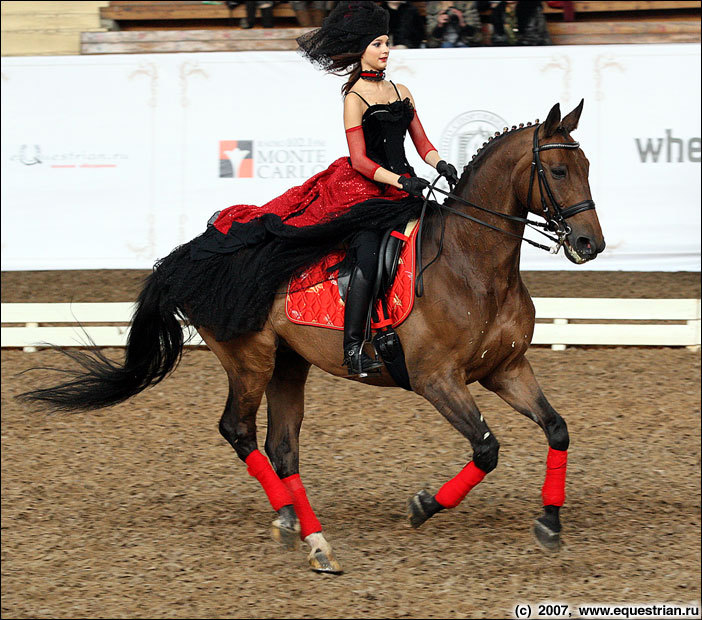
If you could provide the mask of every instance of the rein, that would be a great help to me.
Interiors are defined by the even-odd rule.
[[[416,279],[416,297],[423,297],[423,272],[438,259],[442,252],[445,226],[443,210],[491,229],[524,241],[537,248],[557,254],[572,230],[565,221],[578,213],[595,208],[595,203],[591,200],[582,201],[566,208],[561,208],[555,199],[547,179],[539,153],[544,150],[560,148],[573,150],[580,147],[580,142],[564,143],[552,143],[539,146],[538,137],[540,125],[536,125],[533,142],[533,152],[527,201],[527,207],[531,202],[535,176],[537,177],[541,197],[542,213],[545,222],[534,221],[521,217],[497,212],[471,202],[450,192],[439,189],[436,184],[442,176],[438,176],[429,187],[425,197],[420,217],[417,239],[417,259],[418,273]],[[462,204],[505,219],[525,225],[554,242],[554,246],[544,245],[464,213],[456,209],[429,199],[434,192],[438,192]],[[441,234],[437,255],[426,265],[422,267],[421,248],[421,238],[427,205],[431,203],[439,209],[441,220]],[[547,234],[546,229],[557,235]],[[550,201],[550,208],[546,198]]]

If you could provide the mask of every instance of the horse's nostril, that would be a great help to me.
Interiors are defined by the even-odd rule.
[[[590,239],[586,237],[579,237],[576,242],[576,247],[579,252],[586,255],[597,253]]]

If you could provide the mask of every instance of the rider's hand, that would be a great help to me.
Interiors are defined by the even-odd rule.
[[[427,188],[430,184],[427,180],[419,177],[408,177],[400,176],[398,180],[404,191],[411,195],[420,196],[421,198],[423,190]]]
[[[448,181],[449,185],[452,187],[458,183],[457,169],[453,165],[449,163],[444,160],[441,160],[437,163],[436,168],[437,172]]]

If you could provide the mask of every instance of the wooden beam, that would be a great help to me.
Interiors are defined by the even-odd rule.
[[[276,28],[243,30],[237,29],[120,31],[112,32],[85,32],[81,37],[81,53],[86,54],[134,53],[197,52],[226,51],[281,51],[297,49],[296,38],[310,30],[307,28]]]
[[[284,28],[262,29],[245,30],[233,29],[207,30],[159,30],[103,32],[85,32],[82,38],[83,43],[114,43],[147,42],[200,41],[211,41],[234,40],[240,41],[265,40],[293,40],[310,30],[309,28]]]
[[[146,3],[141,2],[116,6],[111,2],[109,7],[100,8],[100,18],[117,21],[130,20],[174,20],[203,19],[221,19],[242,18],[246,16],[246,7],[242,4],[230,10],[225,4],[216,5],[204,4],[200,2],[194,3],[159,2],[155,3]],[[289,4],[273,6],[273,18],[295,17],[295,13]],[[260,15],[260,10],[256,13]]]
[[[548,30],[550,35],[581,35],[586,36],[592,34],[610,34],[614,35],[623,34],[695,34],[700,35],[702,28],[698,20],[692,21],[618,21],[596,22],[556,22],[547,24]]]
[[[700,36],[687,33],[667,34],[645,33],[641,34],[629,34],[631,35],[620,34],[555,35],[551,37],[553,45],[614,45],[639,44],[700,43]]]
[[[673,0],[651,1],[635,1],[618,0],[614,1],[573,1],[575,14],[582,13],[616,12],[658,10],[671,11],[687,9],[702,9],[702,1],[679,1]],[[561,13],[563,9],[557,8],[551,8],[544,2],[544,8],[543,9],[545,13]]]
[[[274,39],[272,40],[248,40],[244,41],[232,40],[206,41],[153,41],[114,43],[109,44],[99,43],[81,43],[81,54],[129,54],[152,53],[189,52],[251,51],[293,51],[297,49],[297,44],[294,39],[288,40]]]

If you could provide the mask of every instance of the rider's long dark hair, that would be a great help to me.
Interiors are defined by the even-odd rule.
[[[389,34],[389,12],[371,0],[338,1],[334,8],[324,21],[321,27],[307,32],[297,38],[298,51],[317,68],[338,75],[349,75],[349,79],[342,88],[343,95],[347,94],[355,82],[359,79],[361,70],[360,60],[367,46],[377,37]]]
[[[356,82],[360,79],[361,71],[361,58],[362,54],[344,54],[343,57],[338,59],[339,66],[344,68],[339,70],[336,74],[341,75],[348,75],[347,81],[342,85],[341,90],[343,95],[347,95],[353,87]],[[353,61],[350,66],[346,63]]]
[[[79,365],[77,369],[53,369],[70,377],[54,387],[35,389],[19,396],[25,401],[39,401],[56,410],[89,410],[106,407],[122,402],[165,378],[180,362],[184,342],[180,316],[196,327],[204,326],[213,331],[217,340],[224,341],[263,328],[275,297],[292,275],[319,260],[341,245],[348,245],[347,260],[354,260],[356,234],[363,229],[385,230],[403,225],[420,214],[423,200],[409,197],[402,200],[371,199],[353,206],[348,211],[329,221],[300,228],[284,224],[278,215],[266,214],[246,224],[233,223],[228,235],[223,235],[210,225],[203,234],[177,248],[157,264],[140,294],[132,321],[123,364],[113,361],[99,351],[88,353],[54,347]]]

